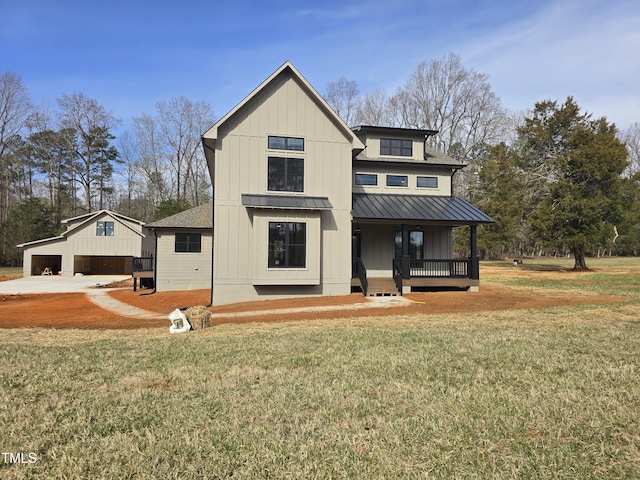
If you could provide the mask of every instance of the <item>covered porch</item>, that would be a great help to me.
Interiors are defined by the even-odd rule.
[[[396,295],[419,289],[459,288],[474,291],[479,287],[479,261],[477,251],[477,226],[482,223],[494,222],[491,218],[462,199],[455,197],[433,197],[417,195],[390,195],[354,194],[352,216],[352,287],[361,289],[365,295]],[[454,259],[453,228],[469,228],[469,240],[468,256]]]

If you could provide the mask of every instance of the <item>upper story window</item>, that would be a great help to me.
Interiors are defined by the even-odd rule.
[[[408,187],[408,176],[404,175],[387,175],[386,180],[386,184],[387,186],[398,187]]]
[[[397,156],[403,156],[412,157],[412,140],[380,138],[380,155]]]
[[[175,233],[175,252],[190,253],[201,253],[201,233]]]
[[[417,176],[417,187],[422,188],[438,188],[438,177],[426,176]]]
[[[268,136],[268,148],[271,149],[289,150],[298,151],[304,151],[304,139],[295,137],[272,136]]]
[[[375,174],[355,174],[355,185],[360,186],[378,186],[378,176]]]
[[[96,227],[96,236],[114,236],[114,221],[98,221]]]
[[[304,192],[304,160],[301,158],[268,157],[268,190],[273,191]]]

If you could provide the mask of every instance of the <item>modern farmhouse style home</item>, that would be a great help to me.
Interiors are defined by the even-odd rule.
[[[476,226],[493,220],[464,200],[453,195],[452,177],[464,164],[427,148],[427,139],[435,131],[365,126],[350,129],[290,62],[286,62],[203,135],[203,144],[213,184],[213,303],[217,305],[264,298],[318,295],[343,295],[358,287],[366,294],[397,294],[421,287],[458,287],[474,290],[480,285],[476,244]],[[469,256],[465,258],[453,259],[453,230],[456,226],[470,228]]]

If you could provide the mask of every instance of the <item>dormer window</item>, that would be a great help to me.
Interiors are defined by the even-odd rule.
[[[412,140],[382,138],[380,138],[380,155],[395,156],[403,156],[412,157]]]
[[[273,136],[268,136],[268,149],[288,150],[299,151],[304,151],[304,139],[295,137]]]

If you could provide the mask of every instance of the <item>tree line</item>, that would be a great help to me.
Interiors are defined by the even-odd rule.
[[[582,110],[571,96],[562,103],[548,99],[539,101],[526,113],[508,112],[491,88],[487,75],[465,67],[457,54],[449,54],[440,59],[420,63],[398,89],[390,94],[380,88],[361,96],[357,82],[343,77],[328,84],[326,99],[347,123],[438,130],[438,134],[430,138],[431,146],[468,164],[455,178],[456,194],[467,198],[495,219],[495,223],[481,227],[478,233],[479,248],[484,259],[544,255],[573,255],[576,269],[587,269],[586,257],[607,254],[637,255],[640,250],[640,123],[635,123],[625,131],[620,131],[603,117],[597,118]],[[468,243],[464,229],[457,232],[456,244],[465,256]]]
[[[640,122],[621,132],[604,118],[595,119],[580,108],[571,96],[562,103],[555,100],[541,100],[527,113],[507,111],[491,87],[488,75],[464,66],[459,56],[452,53],[438,59],[421,62],[394,93],[381,88],[362,94],[356,81],[342,77],[327,84],[324,97],[349,126],[371,125],[438,130],[438,134],[429,138],[430,146],[468,164],[455,178],[456,194],[472,201],[497,221],[480,229],[478,238],[482,256],[488,258],[530,255],[575,255],[577,268],[586,268],[585,256],[603,254],[637,254],[640,246],[640,170]],[[79,92],[58,96],[55,109],[34,106],[20,77],[14,72],[0,72],[0,265],[16,265],[22,261],[15,244],[60,234],[62,219],[105,208],[148,222],[209,201],[211,193],[210,179],[200,143],[201,134],[216,121],[211,105],[180,97],[156,103],[155,111],[133,118],[132,128],[114,136],[121,121],[96,101]],[[459,238],[462,249],[469,243]]]
[[[215,122],[215,116],[209,104],[180,97],[158,102],[153,114],[144,113],[133,119],[131,130],[124,130],[117,139],[114,132],[122,122],[96,100],[81,92],[60,95],[53,109],[33,105],[21,78],[13,72],[0,73],[0,265],[18,265],[22,260],[16,244],[57,235],[63,231],[62,220],[98,210],[109,209],[146,222],[155,220],[203,203],[211,199],[211,184],[200,142],[201,134]]]

